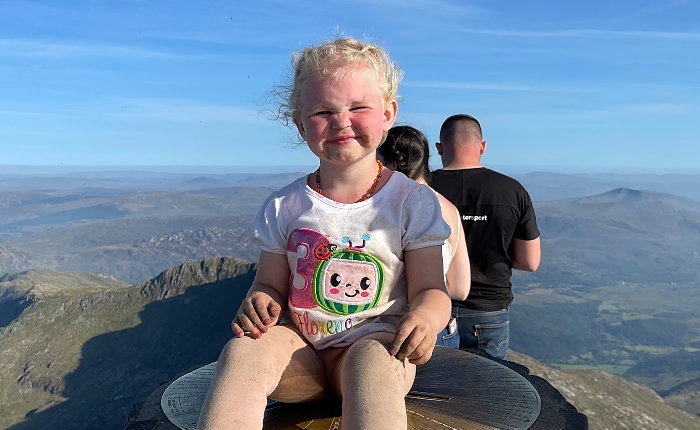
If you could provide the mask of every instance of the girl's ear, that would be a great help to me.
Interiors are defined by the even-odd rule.
[[[386,103],[384,114],[384,119],[383,130],[386,132],[392,127],[396,119],[398,110],[398,102],[394,99],[387,104]]]
[[[294,117],[293,121],[296,126],[300,136],[302,140],[306,141],[304,128],[303,123],[300,118],[296,117]]]

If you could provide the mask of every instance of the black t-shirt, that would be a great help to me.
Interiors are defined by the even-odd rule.
[[[539,236],[534,209],[529,194],[517,180],[483,167],[458,170],[438,170],[432,173],[431,186],[454,204],[458,209],[462,219],[470,260],[472,281],[469,296],[465,301],[453,301],[454,305],[480,310],[497,310],[504,309],[511,303],[513,298],[510,279],[512,274],[512,239],[533,240]]]

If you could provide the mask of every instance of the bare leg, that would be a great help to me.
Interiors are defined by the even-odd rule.
[[[248,337],[235,338],[228,342],[221,353],[213,379],[201,411],[197,429],[202,430],[208,429],[261,430],[268,396],[280,401],[291,402],[309,401],[325,397],[328,392],[326,370],[322,361],[314,349],[307,343],[296,329],[290,326],[283,325],[271,327],[259,340]]]
[[[340,358],[334,373],[334,384],[342,399],[342,427],[357,430],[407,430],[407,416],[404,398],[412,386],[415,375],[415,366],[407,361],[400,361],[389,355],[388,350],[394,335],[387,333],[375,333],[365,337],[351,345]]]

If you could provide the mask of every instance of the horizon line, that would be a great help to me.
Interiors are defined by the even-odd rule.
[[[76,173],[87,172],[91,170],[104,171],[145,171],[161,173],[195,174],[206,173],[212,174],[235,173],[283,173],[310,172],[316,169],[317,165],[306,164],[272,165],[253,164],[245,165],[201,165],[197,164],[187,165],[160,165],[146,164],[142,165],[76,164],[8,164],[0,163],[0,175],[31,175],[53,173]],[[512,174],[539,173],[582,174],[684,174],[695,175],[700,174],[700,168],[696,166],[643,166],[565,165],[489,164],[483,164],[488,168],[505,171]],[[435,170],[441,166],[430,166]]]

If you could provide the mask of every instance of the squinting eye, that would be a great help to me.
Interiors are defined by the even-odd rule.
[[[360,286],[363,290],[367,290],[370,286],[370,279],[367,277],[363,277],[361,281],[360,282]]]
[[[319,111],[321,112],[317,112],[313,115],[320,116],[330,115],[332,113],[329,111]]]

